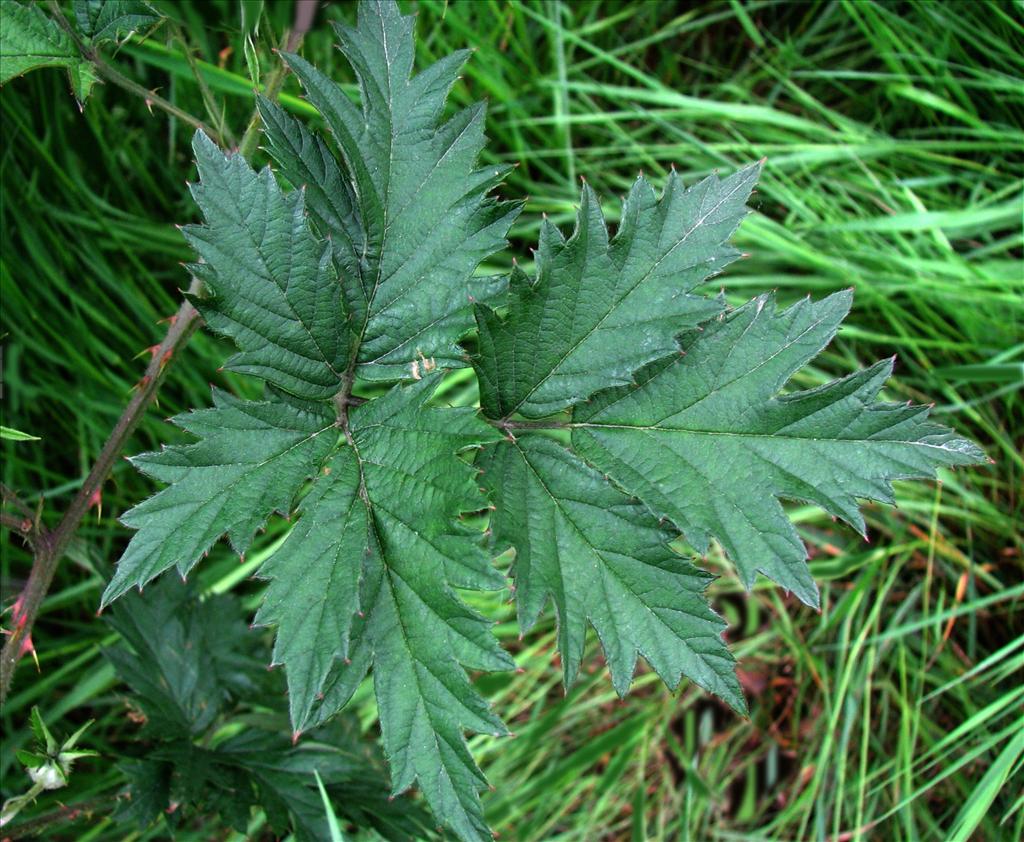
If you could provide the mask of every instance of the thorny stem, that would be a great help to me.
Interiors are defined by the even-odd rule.
[[[35,539],[32,519],[17,516],[4,512],[0,514],[0,525],[18,533],[28,542],[30,546],[35,546]]]
[[[27,644],[38,612],[51,584],[58,565],[87,511],[99,497],[100,490],[125,443],[140,423],[148,406],[155,396],[166,373],[167,365],[181,349],[198,326],[198,311],[186,300],[178,310],[164,339],[156,348],[147,369],[134,394],[112,431],[91,470],[58,525],[51,531],[36,526],[30,538],[34,551],[33,565],[28,579],[17,602],[11,629],[0,654],[0,702],[6,700],[18,660],[31,647]],[[190,291],[198,292],[198,281],[193,281]]]
[[[217,141],[221,141],[219,134],[193,115],[130,79],[108,64],[95,47],[85,44],[67,20],[56,0],[50,0],[49,7],[57,23],[73,41],[84,59],[91,63],[98,76],[144,99],[148,106],[155,106],[197,129],[201,129]]]
[[[12,626],[0,654],[0,703],[6,701],[20,656],[31,650],[31,634],[37,614],[48,591],[59,563],[86,513],[99,497],[101,489],[123,447],[142,419],[146,410],[155,397],[168,367],[200,324],[198,312],[187,299],[171,318],[168,333],[156,349],[141,381],[106,442],[90,472],[56,528],[51,531],[43,528],[37,517],[9,489],[3,488],[3,502],[13,504],[33,521],[27,535],[22,521],[15,530],[29,541],[34,553],[31,573],[12,611]],[[50,6],[58,23],[74,40],[85,58],[94,63],[101,75],[130,91],[137,93],[182,120],[210,132],[201,122],[123,76],[104,62],[93,49],[85,45],[67,21],[55,0],[51,0]],[[287,39],[287,49],[295,51],[311,25],[318,0],[298,0],[296,11],[295,26]],[[260,130],[258,117],[250,123],[239,152],[248,160],[255,150]],[[282,63],[268,84],[266,95],[273,99],[280,90],[285,70]],[[202,284],[194,278],[188,291],[195,296],[202,291]],[[4,516],[3,525],[8,526],[8,515]]]
[[[5,838],[22,838],[36,836],[41,834],[53,825],[67,823],[90,817],[93,813],[104,810],[117,803],[121,798],[126,797],[123,792],[118,794],[103,796],[74,804],[63,806],[59,809],[25,822],[17,823],[12,826],[5,828]]]

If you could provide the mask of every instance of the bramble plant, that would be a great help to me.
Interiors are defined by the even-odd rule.
[[[189,299],[210,328],[233,339],[240,350],[225,367],[265,381],[265,397],[252,402],[215,389],[212,406],[173,419],[197,441],[132,458],[138,469],[168,486],[127,513],[122,522],[136,530],[102,598],[104,608],[173,567],[183,578],[224,534],[242,556],[273,513],[298,516],[286,540],[259,570],[269,584],[254,622],[277,628],[272,662],[284,665],[295,740],[340,712],[371,669],[393,793],[418,785],[436,819],[464,840],[490,839],[479,794],[487,785],[465,744],[464,733],[508,734],[466,672],[514,669],[483,617],[460,600],[457,589],[498,590],[507,584],[491,557],[509,549],[520,627],[528,632],[550,599],[554,606],[565,685],[573,684],[582,662],[588,622],[598,633],[616,692],[626,695],[640,655],[672,689],[685,677],[745,714],[746,705],[719,618],[704,595],[712,576],[669,547],[682,536],[698,557],[718,540],[749,590],[760,572],[810,606],[819,605],[806,551],[780,500],[810,501],[865,534],[858,499],[892,502],[892,480],[933,476],[936,468],[984,462],[977,446],[928,420],[929,408],[879,401],[892,360],[807,391],[785,392],[786,383],[832,340],[852,303],[850,291],[780,309],[769,293],[734,309],[698,290],[741,255],[727,243],[742,221],[761,165],[685,187],[674,171],[659,192],[641,175],[624,200],[618,230],[610,237],[598,196],[584,183],[572,236],[543,221],[532,276],[517,267],[509,277],[478,277],[479,264],[500,250],[521,206],[491,196],[508,169],[476,165],[485,141],[483,104],[444,117],[447,95],[470,51],[456,53],[413,74],[413,21],[391,0],[363,0],[355,27],[338,26],[339,45],[358,77],[360,103],[296,53],[282,54],[331,132],[328,141],[263,96],[257,101],[269,152],[278,167],[255,172],[242,154],[226,154],[200,129],[193,144],[200,180],[191,189],[206,223],[182,229],[199,258]],[[432,399],[445,371],[469,365],[479,381],[480,410],[445,406]],[[488,513],[486,534],[469,516]]]

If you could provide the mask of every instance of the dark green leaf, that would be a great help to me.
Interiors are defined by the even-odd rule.
[[[525,630],[531,628],[549,595],[558,611],[558,633],[566,686],[575,680],[583,654],[587,620],[597,629],[618,694],[626,695],[638,654],[642,654],[669,686],[675,688],[682,674],[721,697],[742,713],[746,708],[730,654],[720,636],[726,624],[709,608],[703,592],[712,578],[673,553],[667,545],[676,536],[660,527],[652,515],[564,447],[547,438],[527,437],[488,448],[479,461],[497,507],[491,524],[498,543],[516,547],[515,575],[520,624]]]
[[[146,719],[146,733],[165,738],[181,738],[200,734],[213,723],[228,699],[254,691],[255,685],[249,676],[256,670],[265,671],[252,657],[253,636],[248,632],[237,601],[225,596],[212,597],[200,602],[194,588],[173,579],[164,579],[154,585],[145,595],[131,594],[113,612],[109,621],[131,647],[117,646],[104,650],[121,679],[130,685]]]
[[[392,388],[385,396],[351,411],[351,446],[338,451],[303,506],[303,520],[261,572],[274,578],[260,620],[278,624],[279,640],[275,655],[287,668],[293,724],[300,731],[311,720],[318,691],[324,687],[333,661],[347,656],[346,644],[357,609],[363,616],[354,645],[363,675],[372,662],[386,755],[392,767],[394,792],[402,792],[417,781],[435,814],[464,838],[489,838],[477,793],[486,783],[464,744],[463,729],[503,735],[506,729],[472,687],[460,663],[477,670],[500,670],[514,666],[492,635],[488,623],[458,599],[452,586],[478,589],[501,587],[502,581],[480,546],[480,535],[452,523],[459,512],[482,509],[488,505],[476,485],[474,469],[453,454],[496,439],[496,431],[479,421],[472,409],[427,408],[425,404],[439,381],[435,375],[412,385]],[[333,534],[325,534],[324,524],[333,524]],[[355,593],[356,576],[360,576],[358,600]]]
[[[284,56],[331,129],[345,165],[346,178],[322,142],[312,140],[294,119],[262,102],[270,150],[293,185],[317,185],[308,194],[311,211],[324,231],[337,241],[339,266],[346,270],[346,294],[360,340],[358,354],[359,376],[369,379],[408,378],[413,362],[430,358],[443,368],[464,364],[456,341],[472,327],[471,301],[492,296],[500,287],[500,279],[473,279],[477,265],[505,245],[504,237],[519,209],[486,197],[509,167],[475,168],[483,143],[484,105],[474,105],[441,122],[448,91],[470,52],[461,50],[413,76],[413,18],[401,16],[396,3],[373,1],[360,3],[357,27],[337,26],[342,50],[358,76],[363,108],[355,107],[341,88],[296,54]]]
[[[124,514],[123,523],[139,530],[132,538],[103,597],[104,606],[134,586],[141,586],[173,565],[185,576],[205,552],[226,532],[236,552],[244,553],[257,529],[274,510],[287,513],[303,481],[314,474],[337,441],[333,415],[323,405],[277,400],[248,402],[214,390],[214,408],[194,411],[174,418],[175,423],[200,438],[198,442],[132,458],[133,463],[148,475],[172,485]]]
[[[682,353],[653,364],[637,376],[637,385],[606,391],[574,411],[573,443],[584,457],[661,517],[671,520],[699,552],[705,552],[711,535],[720,540],[749,589],[760,571],[810,605],[818,604],[818,592],[806,563],[806,550],[778,500],[784,498],[814,502],[864,533],[858,498],[892,502],[891,480],[933,476],[937,466],[981,463],[985,457],[975,445],[928,421],[928,407],[875,402],[892,366],[891,360],[813,390],[778,395],[787,380],[830,341],[850,307],[851,292],[840,292],[816,304],[807,299],[779,312],[771,295],[758,298],[686,338]]]
[[[675,336],[721,311],[722,302],[688,294],[739,256],[726,242],[747,213],[745,204],[761,168],[753,165],[721,181],[714,175],[687,190],[673,171],[660,201],[646,179],[637,179],[625,203],[618,233],[610,242],[598,199],[589,186],[584,186],[576,230],[567,241],[550,221],[543,223],[537,255],[538,273],[534,279],[517,269],[512,275],[508,316],[501,316],[482,305],[475,312],[480,330],[479,353],[474,360],[480,382],[482,408],[490,418],[505,418],[517,413],[533,418],[549,415],[581,401],[599,389],[629,383],[634,370],[675,350]]]
[[[188,226],[183,232],[204,262],[190,267],[205,283],[213,297],[195,301],[211,328],[233,338],[242,351],[227,362],[227,368],[257,376],[302,398],[325,399],[339,392],[349,353],[351,338],[339,284],[332,264],[330,246],[319,241],[310,230],[301,190],[285,194],[268,168],[258,174],[238,155],[224,155],[206,135],[198,131],[193,144],[201,181],[191,190],[207,221],[205,226]]]

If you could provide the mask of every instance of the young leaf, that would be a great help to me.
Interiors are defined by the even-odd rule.
[[[472,327],[471,301],[493,295],[501,281],[481,281],[471,278],[479,263],[505,246],[505,236],[519,208],[486,197],[510,167],[475,167],[484,142],[484,105],[471,106],[440,123],[448,92],[470,51],[459,51],[413,76],[413,17],[401,16],[396,3],[368,0],[359,5],[357,27],[336,26],[341,48],[358,77],[362,108],[355,107],[341,88],[296,54],[283,56],[334,133],[352,188],[344,187],[335,161],[321,143],[313,143],[292,118],[261,101],[270,149],[293,185],[318,185],[309,195],[311,209],[323,230],[338,241],[338,263],[352,273],[345,292],[359,341],[357,374],[364,379],[395,379],[409,375],[409,366],[420,358],[434,359],[442,367],[463,365],[462,352],[454,343]]]
[[[95,43],[107,40],[116,40],[138,30],[146,29],[159,21],[161,16],[147,3],[142,0],[74,0],[73,7],[76,21],[83,36]]]
[[[749,589],[760,571],[810,605],[818,605],[818,592],[806,562],[806,551],[778,498],[810,501],[865,532],[857,498],[893,502],[890,480],[933,476],[938,466],[975,464],[984,460],[984,454],[972,443],[928,421],[928,408],[875,401],[892,368],[891,360],[815,389],[778,396],[786,381],[830,341],[848,310],[853,296],[847,290],[814,304],[807,299],[779,312],[772,296],[760,297],[685,338],[682,354],[663,359],[638,374],[636,385],[605,391],[574,410],[572,441],[582,455],[660,517],[671,520],[699,552],[706,552],[710,535],[719,539]]]
[[[549,415],[581,401],[599,389],[629,383],[634,370],[675,350],[675,336],[720,312],[723,302],[690,295],[690,291],[733,261],[740,254],[725,244],[747,213],[745,204],[761,168],[753,165],[721,181],[715,175],[686,190],[673,170],[660,201],[645,178],[637,179],[624,205],[619,233],[610,242],[598,199],[589,186],[584,185],[575,233],[566,241],[554,225],[544,220],[536,257],[538,268],[536,279],[514,270],[511,280],[508,316],[501,316],[486,306],[476,307],[480,351],[473,361],[480,381],[482,409],[490,418],[506,418],[516,413],[535,418]]]
[[[515,574],[520,625],[525,631],[532,627],[549,594],[558,612],[559,645],[567,687],[574,681],[582,659],[587,619],[593,624],[601,640],[617,693],[625,696],[640,652],[669,686],[675,688],[681,674],[720,696],[741,713],[747,711],[732,659],[720,635],[726,625],[708,606],[703,593],[711,578],[674,554],[667,545],[675,536],[659,526],[652,515],[564,447],[547,438],[525,437],[488,448],[478,461],[497,507],[491,523],[497,542],[516,547]]]

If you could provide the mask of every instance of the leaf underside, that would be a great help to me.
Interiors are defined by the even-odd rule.
[[[486,784],[463,739],[466,731],[499,736],[507,732],[466,674],[513,667],[483,618],[462,602],[457,589],[488,590],[504,586],[479,533],[462,522],[464,513],[491,512],[491,551],[513,550],[519,624],[529,630],[551,599],[567,686],[579,674],[589,624],[600,639],[616,692],[627,692],[640,656],[674,689],[685,676],[743,713],[746,707],[719,619],[704,596],[711,577],[669,546],[682,535],[699,554],[717,539],[749,588],[761,572],[812,606],[819,600],[802,543],[779,500],[809,500],[863,531],[858,499],[892,500],[891,481],[983,459],[977,447],[927,420],[928,409],[877,401],[891,364],[885,362],[813,390],[785,393],[786,383],[833,338],[850,305],[849,292],[779,310],[770,295],[733,310],[698,289],[739,255],[727,242],[743,218],[760,165],[686,186],[673,172],[661,195],[639,178],[625,201],[618,230],[610,237],[596,193],[584,186],[575,230],[569,238],[545,221],[533,278],[516,268],[509,278],[477,276],[479,264],[500,249],[519,208],[489,196],[506,170],[477,164],[484,142],[482,105],[444,116],[447,94],[468,54],[457,53],[413,75],[413,23],[392,1],[364,0],[355,27],[338,26],[339,42],[359,81],[359,104],[299,55],[284,56],[330,131],[323,138],[267,100],[258,103],[275,168],[256,172],[238,156],[225,155],[200,133],[193,142],[201,181],[192,189],[205,221],[183,231],[201,259],[190,268],[206,288],[195,300],[209,325],[239,346],[226,366],[267,382],[265,398],[249,402],[215,391],[213,407],[174,419],[198,441],[135,458],[137,466],[168,486],[123,516],[136,531],[103,598],[105,604],[174,566],[184,576],[223,534],[243,554],[272,512],[299,515],[286,539],[258,572],[269,583],[255,622],[277,627],[273,662],[284,665],[295,735],[330,720],[372,670],[393,792],[418,784],[435,816],[464,840],[490,839],[479,794]],[[472,363],[480,383],[481,411],[433,405],[442,370],[468,364],[460,342],[476,326],[479,337]],[[355,381],[381,381],[371,402],[352,401]]]

